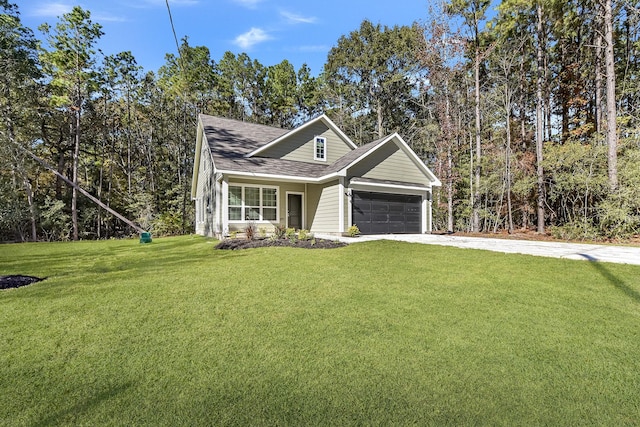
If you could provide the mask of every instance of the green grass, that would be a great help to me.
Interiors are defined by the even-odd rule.
[[[0,245],[0,274],[25,274],[49,277],[46,281],[17,289],[0,291],[0,426],[88,425],[520,425],[640,425],[640,267],[543,258],[394,242],[368,242],[330,250],[268,248],[238,251],[214,251],[212,241],[196,237],[157,239],[147,245],[125,241]]]

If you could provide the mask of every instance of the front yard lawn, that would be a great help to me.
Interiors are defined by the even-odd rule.
[[[640,267],[555,259],[385,241],[357,243],[343,248],[315,250],[275,247],[230,251],[214,250],[215,241],[189,236],[157,239],[144,246],[138,240],[0,245],[0,275],[20,274],[48,278],[44,281],[0,293],[0,426],[37,425],[324,425],[640,425]]]

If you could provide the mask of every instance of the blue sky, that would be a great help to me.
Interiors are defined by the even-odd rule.
[[[326,0],[315,2],[284,0],[170,0],[170,6],[178,40],[187,35],[191,46],[205,45],[210,49],[212,59],[218,61],[226,50],[235,53],[246,52],[252,59],[256,59],[266,66],[273,65],[287,58],[298,70],[303,63],[308,63],[314,76],[320,73],[330,48],[336,44],[339,37],[359,28],[360,23],[365,19],[385,25],[409,25],[413,22],[426,20],[429,0],[366,1],[362,0]],[[19,7],[23,24],[33,29],[39,38],[38,26],[45,22],[55,26],[57,18],[77,5],[91,11],[93,21],[102,24],[104,34],[98,46],[106,55],[130,50],[139,64],[147,71],[157,71],[165,62],[165,54],[177,52],[165,0],[13,0]]]

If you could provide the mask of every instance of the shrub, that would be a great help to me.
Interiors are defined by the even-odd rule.
[[[250,222],[251,223],[248,223],[244,229],[245,236],[247,240],[254,240],[256,236],[256,227],[254,223]]]
[[[276,224],[274,228],[274,232],[273,237],[276,239],[281,239],[285,237],[286,229],[286,227],[284,225],[280,224]]]
[[[292,243],[296,243],[295,242],[297,239],[296,233],[294,228],[287,228],[285,233],[285,237]]]
[[[350,237],[354,237],[360,234],[360,231],[357,225],[355,224],[351,226],[350,226],[348,230],[347,231],[348,236]]]
[[[596,228],[588,222],[580,221],[575,221],[559,226],[554,226],[549,228],[552,236],[557,239],[568,240],[598,240],[599,236]]]
[[[301,229],[300,231],[299,229],[298,236],[299,240],[304,240],[302,241],[313,239],[313,233],[312,233],[305,229]]]

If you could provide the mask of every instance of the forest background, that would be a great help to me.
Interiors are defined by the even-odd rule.
[[[206,46],[191,46],[185,36],[157,73],[140,68],[130,51],[105,56],[95,47],[103,34],[101,24],[92,21],[90,11],[76,7],[52,25],[42,24],[43,41],[22,24],[17,5],[0,0],[0,241],[103,239],[135,235],[136,230],[110,213],[111,208],[158,236],[193,232],[193,209],[190,193],[197,114],[204,113],[290,129],[324,112],[359,145],[397,131],[441,180],[444,186],[434,192],[434,227],[441,231],[489,232],[531,230],[567,239],[624,239],[640,234],[640,74],[639,1],[603,0],[503,0],[492,20],[486,17],[489,0],[451,0],[417,18],[414,26],[384,26],[364,20],[359,28],[339,38],[329,53],[323,71],[315,76],[306,64],[297,69],[287,60],[267,67],[245,54],[224,53],[215,60]],[[104,209],[85,196],[65,179],[102,203]]]

